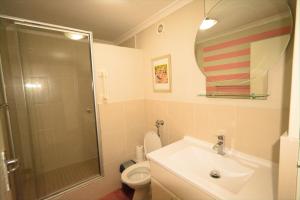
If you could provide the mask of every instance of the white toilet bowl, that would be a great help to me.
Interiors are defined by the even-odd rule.
[[[131,166],[124,170],[121,176],[122,182],[126,184],[130,187],[135,190],[133,198],[133,200],[144,200],[148,199],[150,190],[150,182],[151,178],[150,171],[150,166],[148,161],[143,161],[145,162],[138,163]]]
[[[145,161],[133,165],[129,167],[122,172],[121,178],[122,182],[126,184],[133,189],[135,189],[133,200],[145,200],[150,199],[151,194],[150,193],[150,181],[151,183],[150,166],[149,161]],[[161,141],[157,134],[154,132],[149,132],[145,135],[144,142],[145,155],[150,152],[155,150],[161,148]]]

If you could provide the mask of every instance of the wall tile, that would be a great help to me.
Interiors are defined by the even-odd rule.
[[[192,136],[196,137],[200,139],[205,140],[210,142],[214,142],[215,141],[213,135],[212,128],[211,128],[213,125],[211,114],[209,113],[210,107],[211,106],[200,104],[194,104],[193,109],[193,113],[194,119],[193,124],[194,122],[193,129],[194,129],[193,134]]]
[[[184,135],[189,135],[194,132],[193,131],[193,106],[194,105],[185,103],[169,102],[168,107],[168,115],[167,119],[169,135],[169,141],[167,142],[171,143],[178,140],[183,138]]]
[[[126,147],[125,151],[127,155],[134,154],[135,154],[135,149],[137,145],[143,145],[143,140],[145,132],[145,127],[143,126],[131,126],[127,128],[125,133],[126,143]]]
[[[94,193],[103,196],[108,192],[114,190],[119,187],[121,182],[118,170],[119,165],[124,161],[135,158],[135,146],[143,143],[144,134],[149,130],[157,131],[154,124],[157,119],[161,119],[165,121],[165,125],[161,128],[161,137],[164,145],[171,143],[183,138],[184,135],[189,135],[213,143],[217,140],[215,136],[222,129],[225,133],[227,147],[235,148],[240,151],[266,159],[276,161],[277,147],[276,145],[279,138],[280,128],[280,114],[279,110],[251,108],[242,108],[234,106],[209,105],[203,104],[150,100],[136,100],[116,103],[100,104],[100,115],[101,119],[103,156],[105,176],[96,184],[102,188]],[[92,194],[93,190],[88,192]]]
[[[237,133],[235,137],[235,148],[243,152],[247,153],[270,160],[278,161],[277,157],[279,150],[278,151],[279,146],[278,145],[280,134],[281,129],[280,124],[281,124],[280,111],[279,109],[247,108],[240,108],[239,106],[237,116]]]
[[[100,120],[101,130],[105,132],[109,133],[110,130],[114,130],[117,127],[121,128],[125,128],[125,122],[124,107],[123,103],[110,103],[108,104],[101,104],[100,107]]]
[[[212,143],[216,143],[216,135],[222,132],[225,136],[226,148],[233,148],[239,151],[277,162],[278,161],[279,143],[279,138],[281,131],[281,112],[279,109],[263,108],[258,108],[230,106],[214,105],[191,103],[165,101],[147,100],[145,102],[146,130],[156,130],[153,124],[156,119],[165,119],[165,126],[163,127],[162,140],[164,145],[174,142],[183,138],[184,135],[189,135]]]
[[[124,103],[123,102],[124,108],[124,114],[126,125],[129,126],[133,125],[138,126],[144,126],[145,124],[145,102],[142,100],[136,100],[132,101],[128,101]]]
[[[121,128],[117,128],[108,132],[102,132],[102,142],[103,158],[104,164],[107,164],[116,161],[121,161],[124,154],[125,146],[125,130]]]
[[[155,126],[156,119],[157,120],[164,120],[164,126],[160,127],[160,133],[163,146],[169,143],[169,135],[168,126],[169,128],[168,121],[168,102],[164,101],[157,101],[145,100],[146,126],[146,130],[149,131],[157,131],[157,129]]]
[[[209,112],[208,110],[209,115],[209,119],[210,125],[212,125],[211,130],[212,128],[211,132],[214,136],[213,141],[214,143],[216,140],[216,135],[219,134],[224,134],[225,136],[225,142],[226,147],[231,147],[232,140],[234,137],[236,130],[236,108],[232,106],[216,106],[218,105],[212,106],[211,104]]]
[[[143,137],[146,132],[145,125],[145,104],[144,100],[135,100],[131,101],[127,101],[115,103],[101,104],[100,107],[100,117],[102,132],[102,142],[104,158],[104,163],[109,163],[117,160],[120,162],[126,160],[135,158],[135,146],[143,144]]]

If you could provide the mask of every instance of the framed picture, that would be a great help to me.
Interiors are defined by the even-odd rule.
[[[153,88],[155,92],[171,92],[171,57],[170,55],[166,55],[166,56],[159,57],[154,59],[152,59],[152,65],[153,83]]]

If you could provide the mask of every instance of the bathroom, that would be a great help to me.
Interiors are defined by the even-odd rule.
[[[299,143],[299,21],[300,9],[299,0],[144,0],[104,0],[68,1],[0,0],[0,54],[1,58],[0,127],[0,200],[108,200],[151,199],[155,200],[176,199],[186,200],[219,199],[263,200],[272,199],[285,200],[300,199],[300,181],[297,177],[300,157],[298,153]],[[222,70],[207,70],[208,58],[217,60],[211,61],[211,68],[225,67],[227,72],[237,72],[248,76],[241,77],[228,88],[216,77]],[[220,43],[220,36],[213,35],[221,32],[231,40],[248,37],[248,43],[228,47],[229,51],[209,42],[210,37]],[[135,169],[142,174],[136,179],[144,179],[143,183],[130,184],[130,175]],[[255,27],[247,16],[257,17],[260,21],[260,27]],[[227,66],[226,59],[248,66]],[[200,29],[204,22],[212,22],[213,26],[204,30]],[[207,44],[217,49],[199,52]],[[262,57],[258,61],[249,56],[255,54]],[[249,41],[249,34],[261,37]],[[228,58],[235,50],[242,54]],[[227,58],[216,57],[216,51]],[[257,54],[253,48],[261,48]]]

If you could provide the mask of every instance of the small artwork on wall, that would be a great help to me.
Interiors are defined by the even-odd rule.
[[[154,92],[171,92],[171,57],[170,55],[166,55],[158,58],[152,59],[152,66],[153,82],[153,86]]]

